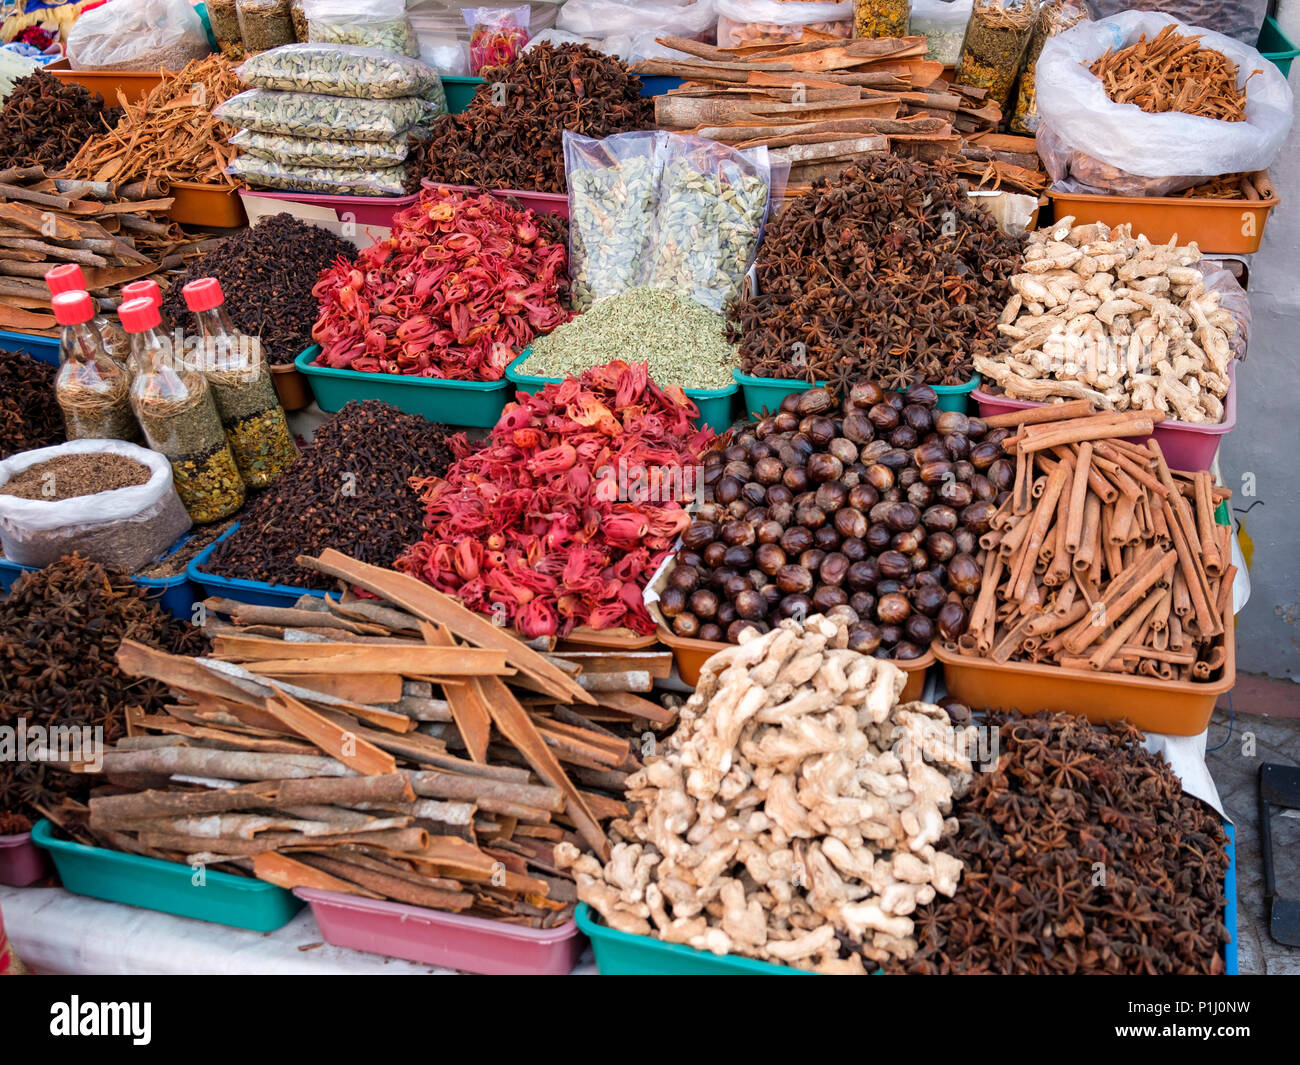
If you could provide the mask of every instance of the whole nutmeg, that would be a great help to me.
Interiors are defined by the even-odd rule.
[[[672,627],[675,634],[685,638],[695,638],[699,634],[700,622],[696,616],[687,612],[682,612],[672,619]]]
[[[828,451],[843,463],[846,469],[858,460],[859,451],[857,445],[847,437],[837,437],[832,439],[828,447]]]
[[[848,649],[863,654],[873,654],[881,645],[881,633],[878,627],[870,622],[864,621],[850,629],[848,635]]]
[[[876,615],[878,620],[885,624],[902,625],[911,615],[911,605],[906,596],[900,593],[892,593],[882,596],[879,600],[876,607]]]
[[[828,481],[819,485],[815,493],[814,502],[818,507],[828,513],[833,513],[846,505],[850,491],[837,481]]]
[[[885,397],[884,391],[875,383],[868,381],[859,381],[854,384],[850,390],[847,402],[847,406],[860,409],[867,409],[883,401]]]
[[[818,578],[823,585],[838,586],[844,583],[851,565],[849,559],[840,552],[830,552],[823,561],[818,572]]]
[[[876,599],[875,595],[868,591],[855,591],[850,597],[849,605],[861,618],[866,619],[874,614]]]
[[[901,580],[909,575],[912,571],[910,562],[907,556],[897,551],[891,550],[886,550],[879,555],[877,559],[881,575],[888,579]]]
[[[910,453],[906,449],[892,447],[878,458],[878,462],[897,472],[907,467],[911,463]]]
[[[784,531],[782,523],[769,517],[758,525],[755,531],[755,540],[762,545],[776,545]]]
[[[825,549],[820,549],[815,547],[802,553],[798,559],[798,564],[806,569],[812,574],[818,571],[828,553]]]
[[[919,469],[914,466],[909,466],[898,472],[896,479],[896,485],[903,489],[909,489],[921,481]]]
[[[740,479],[732,476],[723,476],[714,487],[715,499],[726,506],[739,499],[744,482]]]
[[[839,548],[843,538],[833,525],[824,525],[814,531],[814,547],[826,551],[833,551]]]
[[[879,492],[883,492],[894,486],[895,476],[892,470],[882,464],[876,463],[867,468],[865,476],[867,485]]]
[[[970,480],[969,485],[975,499],[982,500],[992,500],[996,494],[996,490],[987,477],[979,473],[975,473]]]
[[[804,566],[787,564],[779,569],[775,576],[775,581],[778,587],[786,594],[808,594],[813,590],[815,582],[811,573]]]
[[[769,610],[777,604],[781,599],[783,594],[779,588],[773,583],[768,583],[758,589],[768,606]]]
[[[929,618],[936,618],[947,600],[947,596],[943,589],[936,584],[922,584],[914,591],[912,597],[912,605],[919,614]]]
[[[874,440],[860,448],[859,462],[863,465],[864,469],[878,461],[880,457],[894,449],[886,440]]]
[[[813,613],[811,598],[803,594],[792,594],[781,599],[777,607],[777,611],[780,616],[786,618],[798,617],[802,619]]]
[[[960,433],[942,437],[946,449],[953,460],[964,460],[968,457],[971,447],[970,439]]]
[[[810,530],[814,530],[825,524],[827,517],[826,513],[819,507],[810,502],[797,506],[795,512],[795,521],[801,526]]]
[[[930,409],[913,401],[904,406],[901,415],[903,422],[919,434],[923,435],[930,432],[933,427],[933,419]]]
[[[874,589],[880,578],[881,573],[878,561],[871,558],[867,558],[852,564],[848,569],[845,580],[850,589],[856,591],[869,591]]]
[[[746,620],[759,620],[765,617],[767,612],[767,604],[762,595],[753,590],[741,592],[733,601],[739,618]]]
[[[723,642],[725,639],[725,631],[720,625],[715,622],[709,622],[699,626],[698,632],[696,638],[708,642]]]
[[[870,550],[877,553],[887,549],[894,533],[881,522],[869,525],[864,540]]]
[[[985,440],[973,446],[970,451],[969,460],[976,470],[985,471],[995,461],[1001,457],[1002,451],[1001,446]]]
[[[711,570],[723,565],[723,561],[728,545],[720,541],[715,541],[705,547],[702,553],[704,565]]]
[[[745,631],[751,629],[757,632],[761,635],[769,631],[769,626],[763,621],[755,621],[744,619],[738,619],[729,625],[726,632],[728,642],[739,643],[741,634]]]
[[[782,476],[782,483],[793,493],[800,493],[809,489],[810,482],[808,471],[804,465],[787,465]]]
[[[923,657],[924,650],[908,640],[903,639],[897,642],[893,650],[893,659],[900,661],[908,661]],[[906,635],[906,627],[904,627],[904,635]],[[924,619],[928,625],[928,619]]]
[[[760,419],[755,426],[755,434],[761,441],[777,432],[774,416],[770,415]]]
[[[919,481],[907,488],[906,498],[909,503],[921,508],[928,507],[934,500],[934,489],[929,485]]]
[[[734,601],[742,592],[753,590],[755,586],[753,582],[749,577],[742,574],[737,574],[726,582],[722,590],[724,595],[729,599]]]
[[[942,486],[945,481],[951,481],[954,475],[952,463],[947,461],[928,462],[920,468],[920,478],[926,484]]]
[[[1014,484],[1015,474],[1015,468],[1011,461],[1005,458],[1000,458],[989,466],[984,474],[998,491],[1010,490]]]
[[[752,548],[746,546],[729,546],[724,556],[724,565],[738,570],[748,569],[752,565],[754,557]]]
[[[774,576],[787,561],[787,556],[784,550],[776,543],[768,542],[760,545],[755,552],[755,563],[762,572],[769,576]]]
[[[848,495],[847,505],[864,513],[869,511],[879,500],[879,491],[869,483],[864,482],[856,485],[851,488]]]
[[[768,518],[784,527],[790,526],[794,519],[794,507],[790,500],[778,503],[771,503],[768,508]]]
[[[801,525],[795,525],[787,528],[780,541],[780,545],[787,555],[796,556],[807,550],[813,546],[813,539],[812,532]]]
[[[840,550],[850,562],[856,562],[864,559],[869,555],[869,550],[865,542],[859,538],[846,538],[840,546]]]
[[[975,494],[970,484],[957,480],[946,482],[939,487],[939,497],[945,503],[953,507],[963,508],[971,504],[975,499]]]
[[[842,588],[830,585],[819,585],[812,595],[812,605],[817,612],[825,614],[835,607],[841,605],[846,605],[848,601],[848,595]]]
[[[678,587],[670,586],[661,591],[659,602],[659,609],[664,616],[671,619],[682,613],[686,608],[687,592]]]
[[[935,418],[935,429],[942,436],[957,435],[970,436],[970,423],[968,418],[963,412],[955,411],[940,411]]]
[[[947,532],[940,531],[929,534],[924,541],[924,549],[931,559],[943,563],[948,562],[957,552],[957,546],[954,536]]]
[[[730,521],[721,528],[721,539],[731,546],[748,546],[753,544],[757,538],[754,528],[745,521]]]
[[[896,533],[891,540],[891,549],[910,556],[920,548],[924,539],[924,529],[919,525],[911,529]]]
[[[886,526],[893,532],[900,532],[916,527],[921,521],[921,513],[918,508],[908,503],[899,502],[891,505],[884,519]]]
[[[938,405],[938,393],[931,386],[921,383],[917,383],[910,386],[904,393],[904,397],[909,404],[916,404],[930,410]]]
[[[724,599],[719,605],[713,621],[724,628],[737,620],[738,616],[734,604]]]
[[[772,456],[758,459],[754,465],[754,476],[762,484],[766,486],[778,484],[784,471],[784,466],[778,457]]]
[[[833,520],[835,529],[842,537],[859,539],[866,535],[868,528],[868,521],[861,511],[848,507],[843,507],[835,512]]]
[[[689,548],[702,548],[718,538],[719,532],[717,525],[708,521],[693,521],[682,533],[682,544]]]
[[[836,429],[833,420],[823,415],[818,415],[806,418],[806,425],[801,422],[801,432],[818,448],[828,448],[830,444],[835,438]]]
[[[868,416],[878,432],[887,432],[895,428],[900,422],[900,414],[898,410],[885,401],[871,407],[868,411]]]
[[[717,595],[709,589],[699,589],[691,594],[688,600],[688,609],[699,618],[712,618],[716,612],[719,600]]]
[[[677,564],[697,568],[701,568],[704,564],[702,555],[698,552],[683,548],[677,555]]]
[[[753,473],[753,469],[748,461],[730,461],[724,467],[724,476],[733,477],[743,482],[752,479]]]
[[[949,587],[963,595],[973,595],[978,592],[982,577],[981,567],[971,555],[960,554],[953,557],[947,564],[947,574]]]
[[[959,516],[953,508],[944,504],[940,504],[927,508],[922,514],[921,519],[924,527],[932,532],[938,531],[951,532],[956,529],[959,523]]]
[[[783,412],[797,412],[802,393],[796,392],[790,392],[785,395],[779,405],[779,410]],[[811,411],[806,413],[813,413]]]
[[[952,533],[958,553],[973,555],[977,552],[978,541],[976,534],[969,529],[959,528]]]
[[[809,457],[807,465],[808,476],[814,482],[818,483],[836,480],[842,475],[844,467],[842,462],[832,454],[815,454]]]
[[[787,434],[792,433],[796,430],[799,423],[799,417],[794,412],[782,410],[774,417],[774,422],[776,429],[779,433]]]
[[[954,641],[964,634],[967,625],[968,617],[965,609],[960,602],[948,601],[941,608],[936,617],[936,627],[940,636],[945,640]]]
[[[988,531],[997,508],[991,501],[981,501],[970,504],[961,511],[961,525],[978,535]]]
[[[792,503],[795,494],[787,487],[783,484],[772,484],[767,488],[766,497],[766,502],[769,507],[782,503]]]
[[[916,446],[920,436],[912,427],[905,424],[901,424],[889,432],[888,440],[895,448],[910,449]]]
[[[859,447],[868,443],[874,439],[876,431],[873,423],[863,410],[851,410],[844,416],[842,430],[844,437]]]
[[[892,656],[893,647],[904,637],[901,625],[887,624],[881,624],[880,629],[882,645],[877,652],[877,657],[887,658]]]
[[[702,503],[697,509],[692,524],[705,523],[717,524],[721,522],[724,514],[724,508],[716,502]]]
[[[837,405],[833,392],[823,387],[808,390],[797,395],[795,411],[802,417],[829,412]]]
[[[677,587],[689,593],[701,584],[701,573],[699,569],[688,565],[684,565],[679,562],[669,573],[668,580],[670,586]]]

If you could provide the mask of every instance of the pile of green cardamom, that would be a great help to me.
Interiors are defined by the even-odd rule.
[[[720,390],[733,384],[732,369],[738,365],[736,348],[726,338],[725,318],[684,295],[638,286],[594,303],[591,309],[533,342],[530,356],[515,371],[526,376],[563,378],[578,375],[590,368],[618,359],[631,363],[647,362],[651,379],[661,386],[675,385],[698,390]]]

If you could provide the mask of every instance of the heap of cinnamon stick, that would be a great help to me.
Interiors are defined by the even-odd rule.
[[[693,134],[745,148],[763,145],[792,164],[787,195],[801,194],[817,177],[833,177],[864,156],[888,151],[925,161],[958,155],[965,172],[982,184],[1036,191],[1045,183],[1031,138],[1009,137],[975,144],[965,138],[992,134],[1001,120],[1000,109],[977,87],[949,85],[941,79],[942,65],[925,59],[925,37],[877,39],[820,39],[806,31],[801,43],[761,42],[726,49],[670,36],[658,42],[685,54],[686,59],[647,59],[631,67],[638,75],[683,77],[684,84],[655,99],[658,127]]]
[[[110,298],[112,289],[170,268],[180,268],[189,256],[201,253],[195,238],[185,235],[165,214],[174,202],[155,184],[141,181],[134,184],[55,178],[40,167],[13,167],[0,171],[0,328],[56,337],[59,329],[50,308],[50,294],[43,278],[52,267],[69,262],[81,264],[91,293],[101,298]]]
[[[607,858],[604,822],[624,815],[623,782],[638,767],[640,728],[670,725],[676,714],[639,695],[672,668],[669,653],[541,652],[416,579],[329,551],[299,562],[379,598],[360,598],[350,591],[278,609],[208,599],[205,626],[214,643],[211,658],[174,657],[128,641],[117,661],[126,674],[161,681],[177,694],[166,714],[127,714],[131,735],[104,756],[108,786],[91,797],[87,828],[96,842],[133,853],[242,871],[289,889],[304,885],[547,928],[570,918],[576,899],[573,883],[554,866],[553,848],[563,840]]]
[[[1088,401],[1076,401],[988,418],[989,427],[1016,430],[1001,446],[1015,458],[1015,485],[979,542],[985,550],[983,580],[967,632],[954,649],[999,662],[1026,661],[1083,670],[1136,674],[1170,680],[1209,681],[1224,667],[1231,624],[1231,592],[1235,568],[1230,561],[1230,528],[1215,523],[1214,507],[1230,493],[1213,485],[1210,473],[1171,472],[1155,439],[1140,445],[1122,438],[1148,436],[1164,416],[1159,412],[1090,413]]]

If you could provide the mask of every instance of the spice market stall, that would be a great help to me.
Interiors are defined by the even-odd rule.
[[[1237,971],[1235,838],[1203,756],[1211,710],[1237,683],[1235,618],[1249,591],[1217,448],[1251,404],[1249,261],[1278,202],[1269,173],[1292,121],[1286,77],[1249,44],[1151,12],[1094,19],[1072,0],[894,4],[718,0],[716,30],[664,11],[653,48],[529,38],[522,14],[473,13],[461,41],[479,79],[466,106],[447,106],[461,71],[434,66],[423,19],[387,2],[360,14],[333,0],[211,0],[212,53],[181,20],[153,82],[133,96],[38,72],[15,81],[0,119],[0,630],[0,727],[87,729],[91,751],[36,740],[30,761],[0,760],[0,896],[9,937],[32,970],[367,972],[392,962],[399,972],[1223,974]],[[111,3],[70,35],[68,60],[98,55],[127,24]],[[90,945],[75,929],[108,924],[138,932]],[[1092,879],[1095,862],[1111,862],[1123,894]],[[582,3],[566,24],[598,24]]]

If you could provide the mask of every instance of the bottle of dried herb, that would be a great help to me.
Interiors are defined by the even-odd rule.
[[[955,83],[987,89],[987,100],[997,103],[1005,114],[1010,96],[1034,27],[1037,9],[1034,0],[975,0],[955,74]]]
[[[130,380],[126,371],[109,356],[102,336],[94,323],[94,302],[87,292],[62,292],[52,298],[52,307],[57,321],[64,328],[60,347],[65,356],[55,380],[55,395],[64,416],[68,439],[116,439],[132,442],[140,441],[140,429],[133,414],[130,399]]]
[[[911,5],[910,0],[854,0],[854,37],[871,39],[904,37],[908,34]]]
[[[130,341],[119,323],[97,312],[90,321],[103,340],[106,354],[125,371],[130,355]],[[86,292],[85,280],[80,266],[74,263],[65,263],[51,269],[44,276],[52,296],[67,292]],[[68,353],[61,348],[60,361],[66,360]]]
[[[262,355],[259,339],[238,332],[230,319],[219,280],[211,277],[186,283],[182,292],[198,326],[201,341],[193,364],[204,376],[210,386],[231,451],[244,481],[251,488],[263,488],[271,484],[300,455],[279,402],[268,365]]]
[[[1035,80],[1037,62],[1048,39],[1089,18],[1087,7],[1073,0],[1043,0],[1036,19],[1017,84],[1014,113],[1009,126],[1016,133],[1031,134],[1036,132],[1038,121]]]
[[[150,447],[170,460],[176,491],[193,521],[202,524],[231,516],[244,504],[245,488],[224,433],[213,397],[203,375],[186,368],[162,330],[158,308],[144,298],[123,303],[118,315],[131,338],[135,376],[131,388],[131,403]]]

